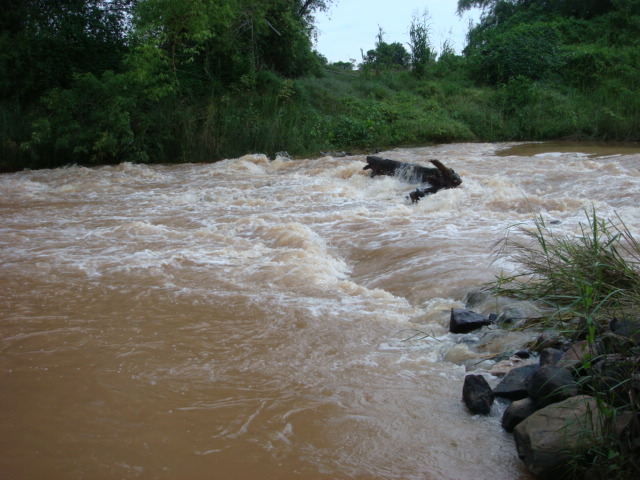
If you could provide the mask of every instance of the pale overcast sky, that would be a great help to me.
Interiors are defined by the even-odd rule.
[[[365,52],[374,48],[379,24],[383,29],[385,35],[384,39],[386,43],[401,42],[409,52],[409,28],[414,11],[421,15],[426,10],[430,19],[429,23],[431,28],[430,37],[433,45],[438,53],[444,41],[449,38],[458,54],[466,44],[466,35],[470,18],[477,24],[480,14],[480,10],[465,12],[461,18],[456,15],[457,0],[336,0],[328,13],[316,15],[316,23],[319,33],[316,49],[331,62],[355,60],[361,62],[361,49]]]

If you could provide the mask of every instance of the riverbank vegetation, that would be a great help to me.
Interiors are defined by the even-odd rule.
[[[63,0],[52,2],[25,0],[3,3],[0,19],[0,171],[60,166],[71,163],[94,164],[123,162],[199,162],[234,157],[250,152],[314,155],[322,151],[343,150],[358,151],[435,142],[579,139],[640,142],[640,0],[459,0],[459,12],[475,6],[485,8],[481,21],[468,31],[468,44],[460,55],[448,44],[433,46],[429,16],[417,14],[407,21],[410,42],[405,45],[385,36],[384,25],[371,29],[377,45],[360,60],[330,64],[313,49],[314,14],[331,8],[332,0]]]
[[[570,478],[601,478],[636,479],[640,473],[640,322],[639,318],[640,292],[640,245],[620,218],[602,219],[594,209],[586,212],[586,220],[576,232],[563,231],[562,227],[546,224],[542,217],[536,217],[533,226],[522,226],[500,243],[497,252],[498,258],[507,259],[515,266],[515,273],[500,276],[492,286],[495,295],[542,302],[554,312],[539,325],[548,334],[552,333],[575,344],[574,351],[586,352],[571,369],[581,394],[596,398],[598,413],[593,415],[592,432],[584,436],[586,442],[569,461],[566,471],[570,472]],[[599,432],[595,439],[593,432]]]

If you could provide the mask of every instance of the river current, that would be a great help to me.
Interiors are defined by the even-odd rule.
[[[511,265],[493,259],[492,247],[513,225],[530,223],[536,214],[574,233],[592,205],[602,217],[620,216],[635,234],[640,230],[640,150],[500,144],[456,144],[382,152],[379,156],[426,165],[435,157],[463,177],[460,188],[441,191],[413,205],[405,198],[414,187],[394,177],[369,177],[363,169],[365,157],[294,159],[249,155],[216,163],[161,166],[129,164],[91,168],[78,167],[0,174],[0,477],[4,479],[299,479],[508,480],[529,478],[516,453],[512,437],[500,428],[501,405],[487,417],[469,415],[460,398],[471,348],[447,331],[450,308],[464,306],[466,295]]]

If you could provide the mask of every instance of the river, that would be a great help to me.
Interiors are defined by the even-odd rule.
[[[2,479],[298,479],[509,480],[530,478],[517,456],[512,437],[501,430],[499,404],[488,417],[469,415],[460,399],[468,348],[448,331],[449,310],[464,305],[464,296],[510,265],[492,261],[491,247],[513,225],[531,222],[534,214],[560,222],[558,228],[574,231],[591,205],[604,217],[620,216],[634,233],[640,228],[640,149],[498,144],[458,144],[386,151],[380,156],[427,165],[430,158],[437,158],[463,178],[461,188],[441,191],[413,206],[405,197],[414,187],[392,177],[367,177],[363,156],[292,159],[255,154],[210,164],[81,166],[0,175],[0,470]],[[416,330],[426,334],[409,340]]]

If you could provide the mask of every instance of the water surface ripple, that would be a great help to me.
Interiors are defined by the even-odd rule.
[[[368,178],[363,171],[364,156],[294,160],[253,155],[216,163],[166,166],[131,165],[28,171],[0,176],[0,470],[7,479],[251,479],[528,479],[510,437],[500,429],[500,406],[489,418],[468,416],[460,398],[465,369],[451,352],[460,347],[447,331],[449,308],[462,306],[465,294],[510,265],[491,264],[490,248],[513,224],[531,222],[533,213],[560,222],[558,228],[574,232],[592,204],[602,216],[620,215],[634,232],[640,227],[640,154],[628,152],[591,156],[586,152],[545,151],[527,156],[496,154],[508,144],[457,144],[383,152],[384,157],[424,164],[435,157],[458,172],[465,183],[411,205],[405,197],[414,188],[393,177]],[[430,333],[427,339],[404,341],[412,328]]]

